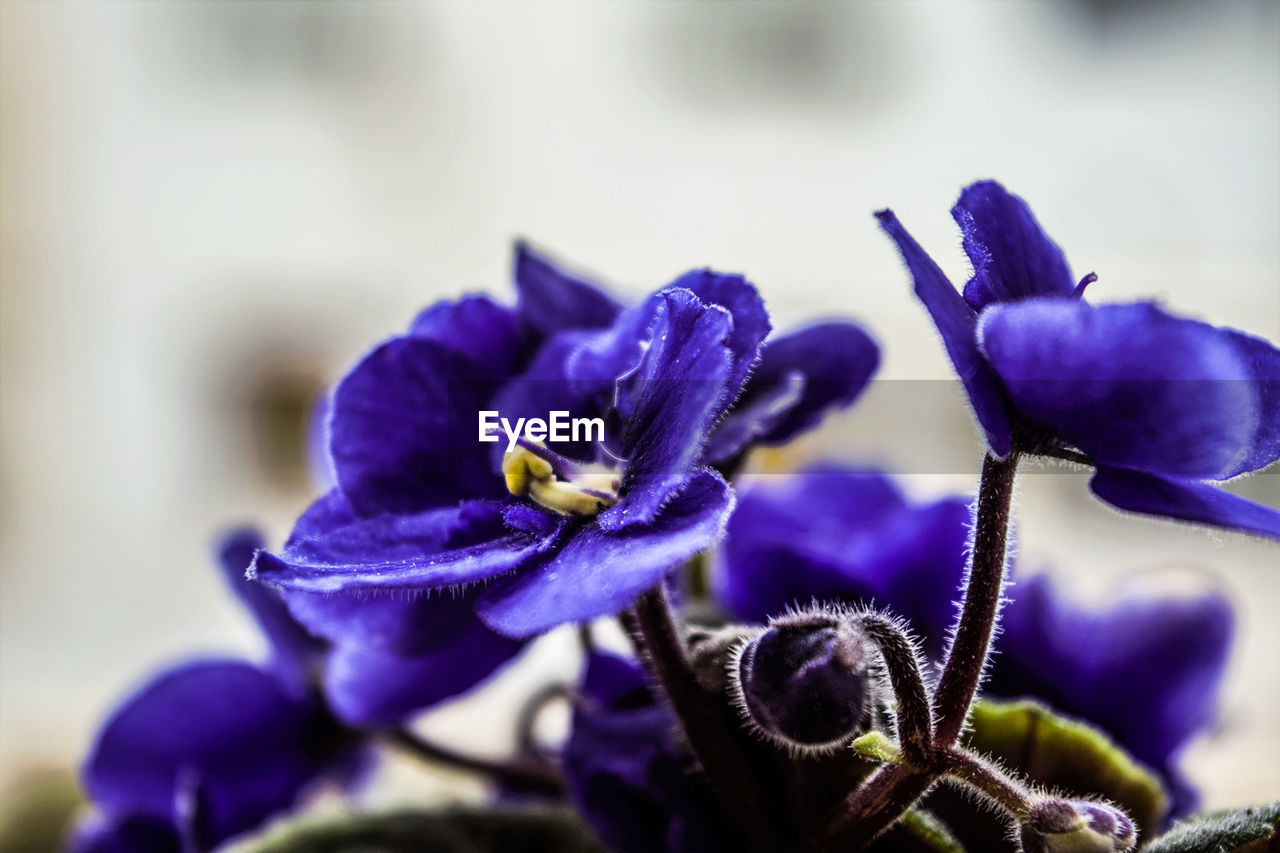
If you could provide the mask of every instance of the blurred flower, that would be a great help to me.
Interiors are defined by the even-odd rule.
[[[914,278],[916,293],[929,311],[993,451],[1002,456],[1014,448],[1035,453],[1079,449],[1097,469],[1090,486],[1098,497],[1121,509],[1280,538],[1280,511],[1217,489],[1207,481],[1224,480],[1265,467],[1280,458],[1280,351],[1264,340],[1243,333],[1169,315],[1152,302],[1092,307],[1082,297],[1094,274],[1075,283],[1061,249],[1046,236],[1024,201],[988,180],[968,186],[952,211],[974,270],[961,295],[888,209],[876,213],[882,227],[896,244]]]
[[[919,505],[908,502],[886,476],[871,471],[825,466],[784,479],[773,478],[740,490],[739,504],[729,524],[715,585],[716,595],[734,617],[755,621],[816,599],[884,607],[905,618],[935,661],[941,658],[963,580],[969,511],[957,497]],[[1065,601],[1041,574],[1011,586],[985,692],[997,696],[1037,697],[1060,711],[1100,726],[1133,756],[1163,774],[1178,814],[1194,806],[1194,792],[1176,770],[1179,750],[1211,722],[1231,639],[1233,619],[1229,604],[1217,594],[1189,600],[1124,598],[1096,611]]]
[[[459,634],[452,618],[442,623],[425,593],[456,595],[485,625],[457,617],[476,642],[491,629],[506,637],[526,638],[559,624],[619,612],[676,565],[716,541],[733,502],[729,486],[708,464],[729,461],[757,440],[778,440],[810,425],[824,409],[857,396],[878,359],[874,344],[854,326],[831,324],[795,341],[784,337],[769,359],[760,354],[770,326],[759,295],[743,278],[704,271],[689,273],[633,308],[621,309],[608,296],[518,247],[516,271],[520,307],[510,310],[479,296],[432,307],[408,331],[374,349],[340,382],[333,395],[328,435],[337,487],[304,515],[280,555],[260,553],[251,572],[283,589],[298,618],[342,649],[359,646],[416,658]],[[557,445],[555,452],[529,442],[500,461],[501,446],[476,440],[478,412],[495,410],[511,420],[563,410],[604,421],[604,439]],[[588,467],[605,468],[605,489],[595,488]],[[761,379],[753,386],[747,376],[759,360]],[[744,402],[735,421],[730,407],[741,394]],[[494,665],[473,670],[479,681]]]
[[[271,666],[263,667],[239,660],[206,659],[178,665],[160,674],[120,705],[99,733],[83,769],[83,783],[97,812],[79,828],[71,846],[79,851],[206,849],[254,828],[291,807],[307,787],[323,776],[349,780],[361,764],[360,740],[335,721],[311,684],[309,674],[323,647],[295,624],[270,590],[244,581],[242,572],[261,541],[252,531],[240,531],[224,540],[221,555],[223,567],[271,641]]]
[[[645,853],[732,849],[732,836],[718,821],[719,810],[701,776],[693,772],[693,759],[677,739],[678,724],[668,707],[649,692],[642,671],[633,662],[605,653],[593,653],[589,659],[573,715],[571,734],[562,757],[574,805],[611,849],[623,853]]]

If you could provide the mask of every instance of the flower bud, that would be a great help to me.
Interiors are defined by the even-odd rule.
[[[872,708],[872,678],[868,668],[870,657],[863,633],[856,624],[836,613],[819,610],[773,618],[767,628],[742,645],[730,664],[731,691],[739,710],[749,725],[767,739],[796,751],[820,751],[842,746],[869,728]]]
[[[1021,837],[1024,853],[1122,853],[1131,849],[1136,841],[1136,830],[1132,821],[1118,808],[1102,802],[1071,800],[1051,798],[1040,801],[1033,806],[1021,825]]]

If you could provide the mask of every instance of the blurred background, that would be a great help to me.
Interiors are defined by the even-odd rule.
[[[822,314],[863,320],[885,348],[880,379],[856,409],[767,463],[772,470],[827,456],[888,465],[919,495],[973,489],[981,450],[940,344],[872,210],[890,205],[958,283],[968,271],[948,208],[966,182],[994,176],[1028,199],[1079,275],[1096,270],[1095,302],[1156,296],[1183,314],[1280,340],[1280,3],[1258,2],[547,3],[2,2],[0,23],[0,801],[71,799],[69,777],[105,711],[158,665],[197,652],[256,652],[256,634],[211,567],[210,542],[229,523],[255,520],[277,544],[313,493],[302,437],[315,396],[368,346],[403,327],[424,303],[478,288],[510,298],[509,248],[517,235],[635,295],[698,265],[744,272],[760,286],[781,329]],[[1224,589],[1239,607],[1239,630],[1217,729],[1191,748],[1185,762],[1211,807],[1280,798],[1280,559],[1262,542],[1118,516],[1091,499],[1082,475],[1032,470],[1022,478],[1018,536],[1022,571],[1053,571],[1079,598],[1103,602],[1123,586]],[[428,731],[498,753],[509,739],[509,713],[530,683],[573,671],[572,638],[554,635],[479,695],[425,720]],[[369,797],[380,803],[421,796],[394,766]],[[1280,476],[1273,470],[1232,487],[1280,505]],[[430,782],[443,798],[472,793],[457,777]]]

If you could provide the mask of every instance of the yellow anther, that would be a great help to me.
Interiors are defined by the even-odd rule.
[[[563,515],[594,515],[617,503],[617,497],[608,492],[591,490],[571,482],[558,480],[551,463],[525,447],[518,447],[504,454],[502,468],[507,488],[512,495],[528,497],[541,506]]]

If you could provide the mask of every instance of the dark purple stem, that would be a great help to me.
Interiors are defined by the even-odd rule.
[[[962,731],[984,670],[1002,597],[1006,558],[1006,548],[1018,454],[1016,449],[1002,460],[988,454],[983,464],[972,550],[972,560],[968,576],[962,613],[934,699],[936,723],[934,744],[943,749],[954,744]]]
[[[684,734],[729,819],[742,828],[742,837],[754,850],[771,851],[782,849],[767,803],[759,790],[756,777],[734,736],[736,721],[731,708],[704,689],[698,682],[685,644],[678,629],[663,587],[659,585],[639,598],[623,623],[632,634],[640,656],[661,688],[678,719]]]
[[[1002,460],[988,454],[982,469],[971,563],[960,620],[934,700],[933,750],[927,767],[900,764],[884,767],[848,797],[812,841],[812,849],[857,849],[875,838],[901,816],[947,768],[946,755],[962,731],[986,663],[1002,595],[1013,488],[1019,453],[1015,450]]]

